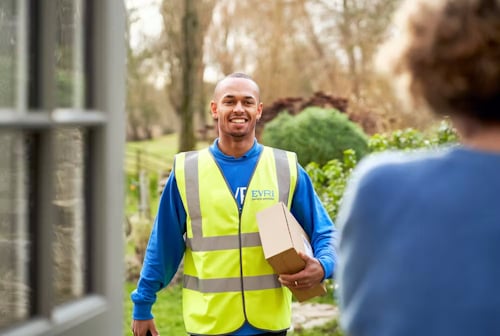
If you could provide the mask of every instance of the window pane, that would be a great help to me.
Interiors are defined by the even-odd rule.
[[[0,299],[0,328],[25,319],[29,316],[30,308],[29,263],[29,250],[30,246],[27,222],[28,215],[27,210],[28,199],[27,195],[28,175],[26,164],[26,158],[25,137],[19,132],[0,130],[0,152],[2,156],[0,163]]]
[[[85,175],[84,167],[86,162],[84,153],[85,133],[80,129],[56,129],[54,152],[55,156],[55,214],[54,260],[55,264],[54,273],[54,288],[56,305],[83,296],[86,286],[85,282],[86,276],[86,244],[84,187]]]
[[[57,24],[56,69],[57,98],[56,106],[65,108],[72,107],[84,108],[85,86],[84,70],[83,19],[83,0],[57,0]]]
[[[0,3],[0,84],[0,107],[13,107],[15,104],[17,83],[16,78],[17,41],[17,35],[16,37],[18,23],[17,0],[2,0]]]

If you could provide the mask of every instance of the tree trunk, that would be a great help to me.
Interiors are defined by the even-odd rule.
[[[357,61],[355,53],[356,42],[353,34],[351,25],[353,25],[356,19],[354,13],[355,10],[349,0],[343,0],[343,10],[344,16],[341,30],[343,34],[343,38],[345,46],[345,50],[347,54],[349,67],[349,73],[352,85],[352,92],[355,98],[359,98],[359,85],[358,70]]]
[[[185,0],[184,15],[182,22],[183,48],[183,57],[181,58],[182,66],[182,92],[180,116],[181,122],[181,128],[179,138],[179,151],[185,151],[194,149],[196,145],[196,141],[194,131],[194,122],[193,117],[196,104],[196,94],[198,66],[201,61],[201,45],[197,44],[199,34],[201,34],[197,8],[196,0]]]

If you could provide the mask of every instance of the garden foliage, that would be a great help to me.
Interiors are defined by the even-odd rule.
[[[347,149],[353,149],[359,158],[368,153],[368,137],[358,125],[348,119],[347,115],[334,109],[325,109],[317,107],[309,107],[302,112],[295,116],[289,114],[284,112],[267,124],[262,135],[262,142],[267,145],[296,152],[300,163],[304,165],[310,162],[315,162],[321,165],[326,164],[329,160],[334,159],[343,160],[343,152]]]
[[[304,167],[311,178],[314,187],[317,193],[332,219],[336,218],[338,210],[347,181],[353,169],[359,160],[357,153],[352,149],[348,149],[343,152],[343,160],[335,159],[330,160],[324,164],[320,164],[316,162],[310,162]],[[369,138],[368,143],[370,152],[377,152],[389,150],[398,150],[409,151],[424,148],[433,148],[442,145],[455,143],[458,139],[457,134],[447,121],[442,121],[437,129],[433,130],[426,134],[414,129],[410,128],[402,130],[398,130],[388,134],[376,134]]]

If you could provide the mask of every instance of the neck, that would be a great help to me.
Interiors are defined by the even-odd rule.
[[[462,118],[458,119],[454,119],[453,122],[457,129],[461,139],[462,144],[465,146],[475,150],[493,152],[500,152],[500,123],[489,122],[481,122],[467,118]]]
[[[254,143],[254,138],[246,139],[241,139],[241,141],[236,141],[233,139],[228,139],[220,136],[218,143],[218,147],[225,155],[232,156],[238,158],[242,156],[251,149]]]

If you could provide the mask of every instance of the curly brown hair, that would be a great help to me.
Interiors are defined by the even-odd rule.
[[[397,13],[394,34],[382,47],[378,54],[377,63],[402,80],[413,106],[427,105],[436,114],[449,116],[455,114],[465,115],[481,121],[500,121],[500,0],[407,0]]]

